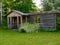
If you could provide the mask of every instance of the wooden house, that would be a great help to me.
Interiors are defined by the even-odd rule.
[[[41,12],[29,13],[23,13],[19,11],[14,10],[10,12],[7,17],[8,27],[10,29],[19,29],[19,27],[20,27],[22,23],[27,22],[35,23],[36,21],[37,19],[38,21],[37,16],[40,17],[39,24],[39,28],[45,30],[56,30],[56,17],[59,13],[60,15],[60,11],[56,10],[46,11]]]
[[[30,15],[27,13],[23,13],[19,11],[13,10],[8,14],[7,19],[8,30],[9,29],[19,29],[19,27],[20,27],[22,23],[28,22],[32,23],[36,22],[33,20],[35,19],[34,16]]]
[[[34,16],[39,15],[40,17],[39,28],[43,30],[56,30],[56,24],[57,22],[56,17],[60,15],[60,11],[56,10],[53,10],[49,11],[45,11],[39,12],[31,13],[28,15],[33,15]]]

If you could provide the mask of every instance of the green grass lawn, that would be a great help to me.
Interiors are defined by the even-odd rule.
[[[45,32],[33,33],[21,33],[16,31],[12,31],[4,29],[2,29],[4,30],[0,29],[0,45],[60,45],[60,32]]]

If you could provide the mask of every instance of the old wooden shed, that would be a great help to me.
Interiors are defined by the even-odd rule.
[[[27,22],[35,22],[34,19],[35,21],[34,17],[36,16],[40,16],[39,24],[39,28],[45,30],[56,30],[56,18],[59,13],[60,15],[60,11],[57,10],[45,11],[32,13],[23,13],[19,11],[14,10],[10,12],[7,17],[8,27],[10,29],[19,29],[22,23]]]
[[[40,19],[39,28],[43,30],[56,30],[56,22],[57,24],[56,18],[60,13],[60,11],[56,10],[52,9],[54,10],[48,11],[44,11],[33,13],[28,14],[31,15],[35,15],[33,16],[38,15],[40,15]]]
[[[41,16],[40,17],[40,29],[47,30],[56,30],[56,22],[57,24],[56,18],[58,15],[59,13],[60,15],[60,11],[56,10],[53,10],[49,11],[43,12]]]
[[[18,29],[20,26],[22,22],[22,18],[21,13],[17,13],[16,11],[11,11],[7,17],[7,21],[8,29]]]
[[[8,14],[7,19],[8,30],[9,29],[19,29],[22,23],[29,22],[34,23],[34,16],[30,15],[27,13],[23,13],[19,11],[15,10],[13,10]]]

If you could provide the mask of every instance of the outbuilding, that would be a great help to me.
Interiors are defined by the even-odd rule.
[[[39,15],[40,16],[40,20],[39,23],[40,21],[39,25],[39,29],[46,30],[46,31],[50,30],[54,30],[53,31],[57,29],[56,25],[57,27],[57,16],[59,16],[60,15],[60,11],[58,10],[52,9],[54,10],[48,11],[43,11],[34,13],[30,13],[30,15],[35,15],[33,16]]]
[[[32,13],[23,13],[19,11],[14,10],[10,12],[7,17],[8,27],[10,29],[19,29],[22,23],[26,22],[30,22],[34,23],[35,22],[35,17],[37,17],[37,16],[40,17],[39,24],[39,29],[48,30],[56,30],[56,22],[57,24],[56,18],[60,13],[60,11],[57,10],[45,11]],[[36,19],[39,20],[37,18]]]
[[[34,16],[31,15],[29,15],[29,13],[22,13],[23,12],[17,11],[17,10],[13,10],[8,14],[8,16],[7,16],[7,25],[8,25],[8,29],[19,29],[22,24],[22,23],[29,22],[29,23],[34,23],[35,21],[34,20],[35,19]],[[36,16],[35,16],[36,17]],[[37,21],[36,22],[37,22]]]

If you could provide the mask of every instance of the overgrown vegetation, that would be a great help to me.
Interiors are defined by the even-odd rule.
[[[60,31],[60,17],[57,17],[57,27],[56,25],[58,31],[59,29]]]
[[[27,13],[37,11],[37,9],[33,2],[31,1],[33,0],[2,0],[3,6],[3,14],[5,17],[7,13],[8,14],[11,10],[18,10],[22,12]],[[12,6],[12,4],[13,4],[13,5]]]
[[[60,10],[60,0],[42,0],[43,4],[42,2],[44,12],[45,11],[49,11],[53,9],[54,6],[54,9]]]
[[[23,23],[20,28],[21,31],[22,29],[26,31],[27,32],[33,32],[38,31],[38,27],[40,26],[36,23],[35,24],[29,23]]]

